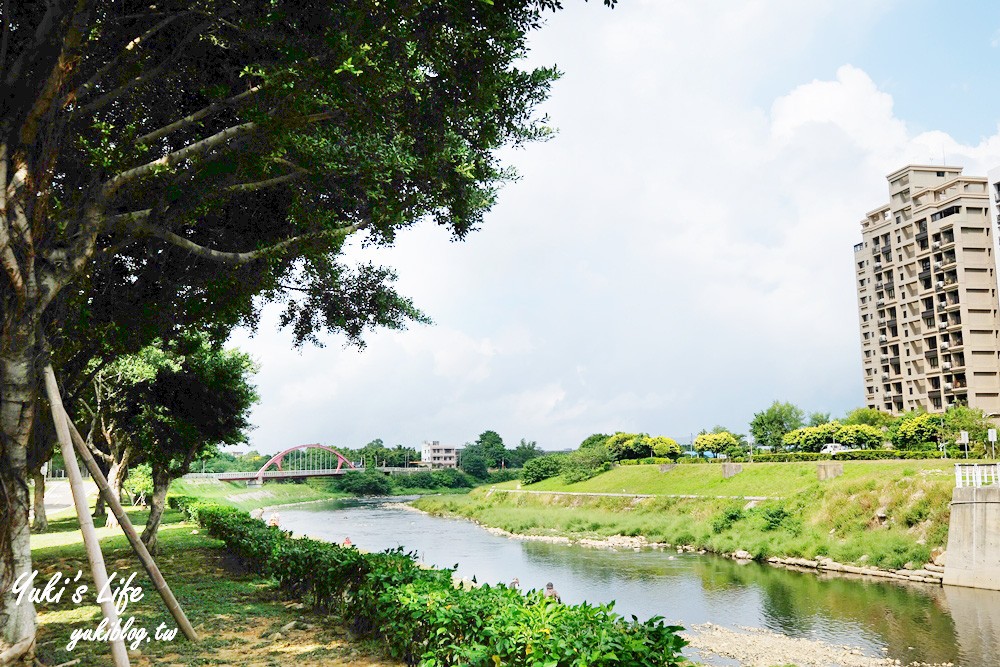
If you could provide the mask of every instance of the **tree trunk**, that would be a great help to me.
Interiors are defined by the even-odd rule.
[[[31,427],[35,409],[35,389],[37,373],[34,367],[34,337],[30,332],[30,325],[21,324],[20,336],[4,336],[5,349],[0,359],[0,583],[4,592],[0,602],[0,652],[11,646],[28,642],[28,655],[33,655],[33,644],[36,633],[35,607],[28,599],[17,604],[11,586],[20,575],[27,575],[32,571],[30,541],[27,453]]]
[[[108,482],[114,496],[120,500],[122,495],[122,490],[127,471],[127,454],[124,459],[115,461],[111,466],[108,473]],[[119,523],[114,513],[108,513],[105,525],[107,527],[118,527]]]
[[[150,553],[155,555],[157,551],[157,534],[159,526],[165,507],[167,493],[170,481],[169,475],[165,472],[153,470],[153,491],[150,508],[150,514],[141,538]]]
[[[38,533],[45,532],[48,528],[46,512],[44,504],[45,484],[45,476],[40,471],[32,473],[32,478],[34,482],[34,492],[33,509],[34,519],[31,528],[32,532]]]

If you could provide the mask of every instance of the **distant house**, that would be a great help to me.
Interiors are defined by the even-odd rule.
[[[457,449],[455,446],[443,445],[438,441],[434,441],[424,441],[422,445],[421,456],[421,465],[433,468],[457,468]]]

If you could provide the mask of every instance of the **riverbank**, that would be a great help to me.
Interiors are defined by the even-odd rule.
[[[836,479],[818,480],[815,463],[745,464],[742,474],[725,480],[718,465],[681,465],[663,473],[657,466],[621,467],[576,485],[550,479],[518,490],[513,482],[456,498],[426,497],[413,502],[418,509],[442,516],[463,517],[523,539],[567,540],[585,545],[630,548],[649,546],[700,550],[784,566],[935,583],[940,579],[952,487],[951,464],[936,461],[844,462],[844,474]]]
[[[122,618],[134,617],[132,629],[145,628],[152,641],[139,643],[130,660],[133,667],[157,665],[185,666],[198,664],[265,665],[294,663],[299,667],[358,665],[365,667],[399,667],[403,664],[383,656],[375,644],[357,641],[333,617],[315,614],[302,604],[282,602],[274,581],[244,571],[218,540],[212,539],[193,524],[182,522],[180,512],[167,511],[159,534],[160,554],[156,559],[163,575],[202,639],[197,643],[187,642],[181,634],[169,641],[155,638],[155,631],[163,622],[168,630],[176,626],[123,536],[115,529],[97,528],[108,570],[125,576],[136,573],[134,583],[142,589],[142,598],[130,604]],[[109,646],[103,642],[81,641],[67,651],[74,630],[95,629],[102,615],[93,598],[74,605],[70,588],[59,602],[37,605],[39,625],[37,656],[43,664],[103,667],[110,664]],[[77,570],[85,571],[79,582],[92,586],[76,518],[53,520],[47,533],[32,536],[32,557],[40,581],[46,581],[57,572],[74,576]],[[145,512],[128,512],[136,526],[145,522]]]

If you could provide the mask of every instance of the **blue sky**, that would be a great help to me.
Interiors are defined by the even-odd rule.
[[[763,0],[755,1],[624,0],[611,12],[597,2],[570,1],[533,39],[532,63],[556,64],[566,73],[543,108],[559,131],[551,141],[504,154],[522,178],[505,188],[482,229],[460,244],[430,224],[401,233],[396,247],[376,254],[354,247],[352,256],[396,267],[400,286],[436,324],[370,335],[362,353],[331,337],[323,349],[290,350],[290,336],[275,329],[276,314],[269,309],[255,338],[239,331],[231,340],[258,359],[261,403],[254,413],[253,447],[269,452],[306,441],[357,447],[378,436],[390,444],[418,445],[425,438],[460,444],[494,428],[512,445],[525,436],[547,449],[570,448],[595,431],[631,430],[682,437],[719,423],[744,433],[753,414],[777,399],[837,415],[861,404],[862,388],[851,247],[860,239],[859,220],[888,197],[884,176],[907,163],[951,163],[979,176],[1000,163],[1000,76],[1000,9],[987,3]]]

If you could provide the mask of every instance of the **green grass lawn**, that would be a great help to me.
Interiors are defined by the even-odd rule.
[[[133,629],[144,628],[152,641],[141,641],[130,663],[136,667],[151,665],[294,665],[301,667],[336,665],[386,666],[399,664],[379,656],[376,646],[354,642],[334,618],[317,615],[299,605],[280,601],[275,583],[245,571],[223,550],[222,543],[209,537],[192,524],[183,522],[178,512],[167,511],[158,537],[161,549],[156,562],[201,639],[192,644],[180,633],[171,641],[155,639],[154,634],[162,622],[168,630],[176,625],[125,539],[116,529],[98,528],[108,572],[127,577],[134,572],[143,598],[130,604],[121,618],[134,617]],[[38,657],[44,664],[57,665],[79,660],[80,667],[111,665],[109,646],[103,642],[80,641],[72,651],[66,649],[74,631],[97,627],[101,619],[76,517],[52,520],[49,532],[32,536],[32,555],[39,582],[47,581],[56,571],[73,577],[79,569],[85,572],[58,603],[37,605],[39,616]],[[81,583],[89,586],[87,597],[78,605],[70,599],[74,589]],[[128,512],[134,524],[140,528],[145,520],[145,512]],[[273,633],[293,622],[297,624],[276,637]]]
[[[530,490],[656,494],[788,497],[818,487],[816,462],[796,463],[743,463],[743,472],[728,479],[722,479],[721,464],[693,464],[679,465],[668,472],[660,472],[657,465],[621,466],[584,482],[570,484],[557,477],[522,487]],[[887,477],[921,475],[940,480],[943,485],[953,486],[954,460],[913,460],[909,461],[844,461],[844,475],[834,481],[837,485],[859,481],[881,480]],[[498,484],[496,488],[516,488],[517,482]]]
[[[830,557],[844,563],[868,562],[888,569],[927,562],[932,548],[946,544],[951,495],[954,484],[953,461],[845,461],[843,476],[819,482],[816,463],[770,463],[744,464],[743,472],[723,480],[721,465],[680,465],[664,473],[656,466],[621,466],[584,482],[568,484],[558,477],[522,487],[532,491],[649,494],[659,497],[639,501],[631,498],[496,493],[481,488],[466,497],[419,499],[415,506],[434,513],[467,517],[514,533],[599,538],[615,535],[644,536],[651,541],[694,546],[726,554],[742,549],[761,559],[770,556]],[[729,497],[762,496],[774,499],[754,503]],[[496,489],[517,488],[516,481],[497,485]]]
[[[178,479],[170,484],[170,496],[191,496],[205,500],[233,506],[247,511],[260,507],[348,497],[343,493],[329,490],[322,480],[311,481],[304,483],[294,483],[266,482],[262,487],[248,488],[245,482],[231,482],[212,479]]]

